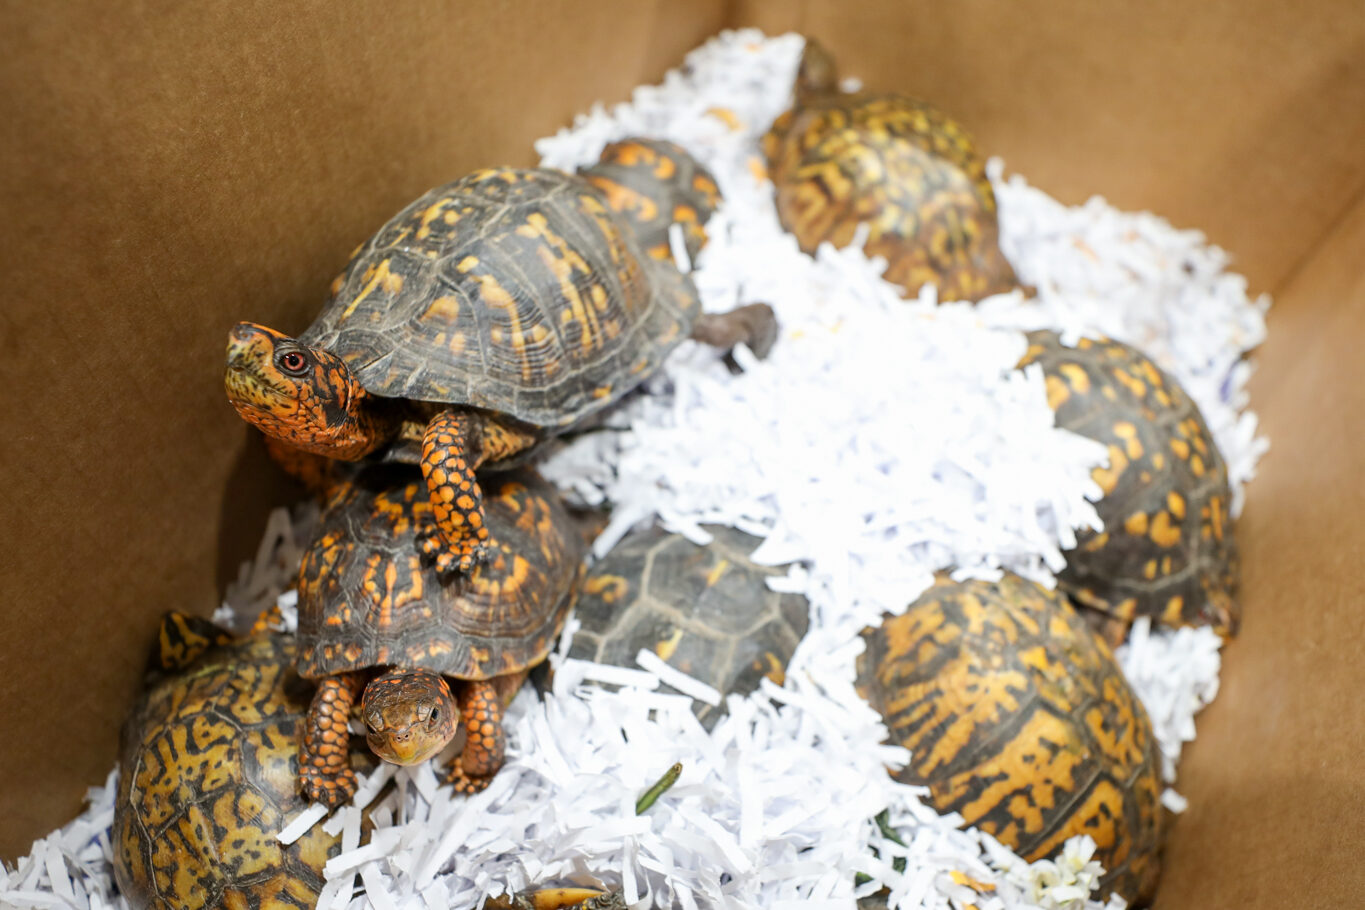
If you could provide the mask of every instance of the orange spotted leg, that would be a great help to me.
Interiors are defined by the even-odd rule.
[[[364,686],[364,676],[358,673],[345,673],[321,679],[304,724],[303,743],[299,758],[299,773],[300,789],[305,798],[323,804],[331,809],[349,800],[357,790],[357,778],[349,763],[349,734],[348,725],[352,707]]]
[[[437,571],[443,574],[455,570],[467,573],[486,558],[489,534],[484,522],[483,496],[474,471],[483,464],[503,459],[530,446],[534,437],[507,428],[478,414],[453,410],[440,413],[430,421],[424,434],[421,467],[429,489],[434,524],[419,533],[419,545],[423,553],[435,557]]]
[[[505,761],[506,735],[503,725],[503,706],[509,702],[526,678],[526,673],[522,672],[489,680],[467,682],[462,699],[462,719],[467,735],[462,754],[453,761],[445,779],[458,793],[473,794],[485,789]]]

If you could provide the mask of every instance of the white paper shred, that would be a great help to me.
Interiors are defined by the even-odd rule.
[[[566,658],[573,618],[554,656],[554,688],[542,699],[527,687],[508,709],[508,762],[486,791],[456,798],[429,766],[372,774],[359,800],[320,823],[343,841],[318,904],[323,910],[473,908],[488,895],[550,882],[621,887],[634,905],[684,908],[843,908],[885,886],[891,907],[1078,910],[1119,909],[1091,895],[1101,873],[1088,838],[1074,838],[1056,860],[1029,864],[992,839],[926,807],[921,788],[898,784],[885,772],[908,759],[851,685],[861,628],[905,607],[946,567],[958,577],[996,578],[1006,568],[1049,585],[1079,527],[1098,527],[1089,472],[1103,457],[1102,446],[1053,427],[1040,373],[1012,369],[1025,348],[1021,330],[1049,325],[1069,335],[1100,332],[1139,345],[1179,379],[1198,402],[1229,464],[1237,503],[1265,445],[1246,406],[1247,352],[1264,338],[1265,299],[1251,301],[1223,252],[1149,214],[1120,213],[1097,198],[1079,207],[1062,206],[992,161],[1005,252],[1038,299],[1003,294],[974,306],[937,302],[934,288],[904,302],[858,248],[804,255],[778,225],[757,149],[758,138],[786,104],[803,41],[743,31],[724,33],[689,55],[683,67],[610,109],[600,106],[536,146],[546,166],[570,168],[593,162],[606,142],[635,133],[677,140],[712,169],[726,198],[692,272],[708,312],[762,300],[775,307],[782,333],[767,361],[737,349],[741,375],[731,375],[714,351],[689,342],[597,432],[579,437],[543,467],[570,496],[614,510],[593,550],[600,555],[634,526],[656,520],[703,543],[706,523],[729,524],[764,539],[754,558],[793,567],[771,587],[808,596],[812,623],[780,687],[767,681],[751,697],[727,696],[728,712],[708,735],[692,714],[692,696],[718,703],[720,694],[641,652],[640,669],[596,667]],[[15,869],[0,868],[0,904],[19,907],[125,907],[111,880],[109,838],[115,777],[111,775],[80,818],[41,841]],[[1169,783],[1197,711],[1217,694],[1220,643],[1207,631],[1154,632],[1142,621],[1117,656],[1153,720]],[[239,628],[274,603],[291,629],[297,615],[290,585],[314,515],[306,508],[272,515],[257,556],[229,587],[220,619]],[[682,777],[642,816],[634,816],[635,799],[677,761]],[[293,819],[281,838],[296,837],[322,817],[315,811]],[[871,818],[884,810],[906,846],[885,839]],[[361,843],[361,805],[369,802],[374,831]],[[1184,799],[1168,789],[1165,804],[1178,811]]]

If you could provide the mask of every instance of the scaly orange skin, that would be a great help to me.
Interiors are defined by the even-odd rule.
[[[229,335],[225,386],[230,401],[241,416],[272,438],[307,453],[356,462],[394,442],[411,426],[400,407],[369,395],[339,358],[327,351],[304,344],[271,328],[242,322]],[[433,526],[422,535],[421,550],[435,558],[439,572],[468,572],[486,558],[488,538],[482,507],[482,493],[474,473],[480,466],[507,458],[534,445],[537,438],[469,409],[450,408],[439,410],[427,425],[423,437],[421,463],[433,506]],[[271,451],[288,471],[314,487],[317,467],[304,456],[282,459],[277,445]]]
[[[402,766],[417,765],[437,755],[464,728],[466,732],[465,747],[447,770],[445,779],[459,793],[471,795],[485,789],[505,761],[506,734],[502,724],[504,703],[510,701],[526,678],[524,670],[488,680],[465,682],[462,697],[457,700],[442,675],[423,669],[390,668],[365,683],[366,673],[344,673],[321,679],[306,719],[299,763],[300,792],[307,798],[333,809],[355,795],[358,780],[349,765],[349,719],[356,694],[363,688],[360,714],[366,725],[366,741],[373,752],[385,761]]]

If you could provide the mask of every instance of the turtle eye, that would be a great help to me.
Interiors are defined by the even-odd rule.
[[[299,375],[307,371],[308,365],[307,359],[300,351],[287,351],[278,357],[278,362],[281,369],[287,373],[294,375]]]
[[[430,712],[428,720],[429,725],[433,727],[439,722],[439,708],[433,707]]]
[[[367,725],[372,732],[381,732],[384,728],[383,720],[381,716],[377,715],[370,715],[366,721]]]

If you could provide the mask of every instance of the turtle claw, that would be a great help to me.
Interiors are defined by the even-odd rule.
[[[423,554],[434,558],[436,572],[445,575],[453,572],[468,573],[486,562],[488,557],[488,549],[484,543],[476,540],[463,540],[453,543],[448,541],[438,525],[433,523],[417,533],[418,548]]]
[[[347,768],[336,771],[325,771],[305,764],[299,771],[299,780],[300,790],[304,797],[312,802],[319,803],[332,810],[352,799],[358,788],[358,782],[354,770]]]
[[[456,792],[467,796],[476,794],[487,788],[492,780],[492,775],[482,776],[472,776],[467,773],[460,762],[460,758],[456,757],[445,775],[445,782],[451,785]]]

